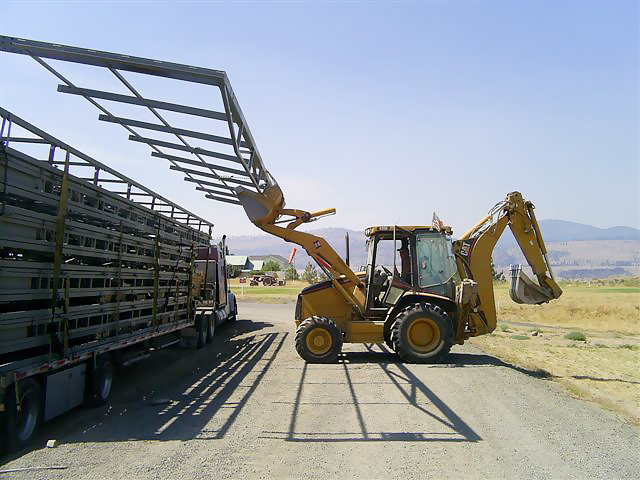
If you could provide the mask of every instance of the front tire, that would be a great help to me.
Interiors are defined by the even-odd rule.
[[[98,407],[106,404],[111,393],[115,367],[111,354],[105,353],[100,355],[96,358],[95,365],[90,369],[88,382],[87,395],[87,399],[89,404],[94,407]]]
[[[19,402],[17,399],[15,385],[10,385],[6,392],[3,428],[3,433],[8,451],[14,452],[27,446],[36,434],[42,422],[43,404],[43,398],[39,384],[33,378],[25,378],[18,383],[18,394]]]
[[[343,339],[341,331],[333,321],[324,317],[313,316],[301,322],[296,330],[295,341],[296,352],[308,363],[332,363],[336,362],[342,347]]]
[[[453,331],[452,323],[447,314],[438,306],[427,303],[417,303],[405,307],[396,317],[391,333],[391,341],[395,350],[403,361],[407,363],[437,363],[443,360],[449,352],[452,345]]]

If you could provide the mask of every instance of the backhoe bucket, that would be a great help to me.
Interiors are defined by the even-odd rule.
[[[520,304],[540,304],[545,303],[555,298],[551,290],[541,287],[528,277],[522,270],[522,265],[511,265],[511,281],[510,296],[513,301]]]

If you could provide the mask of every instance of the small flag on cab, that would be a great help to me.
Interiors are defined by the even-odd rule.
[[[444,225],[435,212],[433,214],[432,224],[435,229],[440,232],[441,231],[444,229]]]

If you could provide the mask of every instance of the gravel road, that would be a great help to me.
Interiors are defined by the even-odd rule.
[[[397,358],[380,346],[346,345],[338,365],[305,365],[293,349],[293,305],[241,304],[238,322],[219,327],[214,342],[199,352],[170,348],[118,373],[110,405],[99,409],[77,409],[49,423],[33,449],[2,460],[4,469],[65,465],[66,469],[2,474],[1,478],[189,479],[198,478],[317,478],[410,479],[573,478],[640,479],[640,429],[595,405],[569,397],[558,386],[467,346],[454,348],[449,365],[409,365],[398,363]],[[59,441],[57,448],[45,448],[48,438]]]

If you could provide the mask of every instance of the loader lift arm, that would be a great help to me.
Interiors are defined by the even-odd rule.
[[[508,225],[538,281],[538,285],[527,277],[519,266],[512,270],[510,296],[515,302],[523,304],[541,304],[560,297],[562,290],[554,280],[548,260],[545,247],[534,212],[534,206],[531,202],[525,201],[519,192],[512,192],[507,195],[506,199],[498,204],[479,222],[454,242],[453,247],[457,269],[462,281],[461,288],[473,289],[474,293],[458,300],[462,310],[462,317],[468,331],[465,337],[489,333],[496,328],[496,312],[491,265],[491,256],[497,242]],[[462,336],[463,325],[459,325],[458,335]]]
[[[280,188],[274,180],[270,177],[270,184],[262,194],[255,193],[241,186],[235,189],[238,199],[243,206],[248,217],[256,226],[266,232],[299,245],[314,259],[332,282],[334,287],[347,302],[360,312],[364,311],[366,293],[364,284],[325,239],[308,233],[295,230],[301,224],[314,221],[324,216],[336,213],[333,208],[311,213],[306,211],[284,208],[284,197]],[[280,224],[287,224],[283,228]]]

